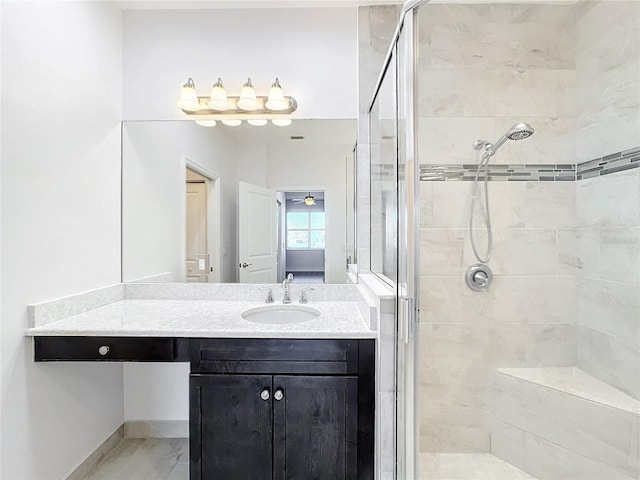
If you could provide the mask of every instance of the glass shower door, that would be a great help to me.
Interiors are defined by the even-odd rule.
[[[416,166],[414,159],[413,118],[413,70],[412,57],[413,15],[409,12],[389,55],[370,113],[371,177],[371,271],[392,288],[395,300],[394,325],[381,327],[381,342],[387,342],[388,335],[393,337],[394,381],[395,479],[400,480],[412,480],[416,478],[415,461],[416,457],[415,370],[415,328],[417,316],[418,281],[417,272],[417,200],[419,196]],[[390,472],[382,470],[380,478],[387,478]]]
[[[419,191],[418,172],[414,144],[414,80],[413,46],[414,24],[413,11],[409,10],[405,15],[396,44],[397,64],[397,100],[398,162],[397,184],[398,196],[398,248],[397,303],[398,329],[396,351],[397,457],[397,479],[413,480],[417,478],[416,403],[416,335],[419,291],[418,274]]]

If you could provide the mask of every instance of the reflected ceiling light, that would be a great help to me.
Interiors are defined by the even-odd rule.
[[[288,126],[292,124],[292,120],[288,118],[278,119],[275,118],[271,120],[273,124],[280,127],[284,127]]]
[[[306,197],[305,195],[304,201],[305,205],[310,206],[315,205],[315,198],[309,193]]]
[[[255,89],[252,83],[251,78],[248,78],[247,82],[243,85],[237,105],[241,109],[246,111],[250,111],[255,110],[259,108],[259,104],[257,100],[256,95]]]
[[[194,82],[192,78],[188,78],[187,82],[183,85],[179,101],[177,103],[179,107],[183,110],[187,112],[194,112],[199,110],[200,106],[198,97],[195,88]]]
[[[232,127],[236,127],[241,125],[242,121],[237,119],[225,119],[221,121],[224,125]]]
[[[269,122],[265,119],[248,119],[247,122],[249,125],[256,126],[264,126]]]
[[[209,100],[207,103],[208,107],[213,110],[222,111],[228,110],[230,107],[227,97],[221,78],[218,78],[216,82],[212,87]]]
[[[217,123],[215,120],[196,120],[195,123],[202,126],[207,127],[215,127]]]
[[[285,110],[289,107],[289,102],[285,99],[282,87],[281,87],[278,76],[275,81],[271,86],[268,97],[265,107],[270,110],[274,111],[278,111]]]

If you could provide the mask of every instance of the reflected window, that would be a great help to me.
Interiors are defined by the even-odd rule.
[[[287,212],[287,249],[325,249],[325,212]]]

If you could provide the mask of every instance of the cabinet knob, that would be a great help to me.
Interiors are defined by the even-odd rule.
[[[278,401],[282,400],[284,396],[283,390],[281,389],[277,389],[274,394],[274,399]]]
[[[98,352],[101,356],[103,356],[107,355],[110,349],[109,346],[106,346],[104,345],[99,347]]]
[[[269,389],[267,389],[265,388],[261,393],[260,395],[261,399],[265,401],[269,399],[270,398],[270,394]]]

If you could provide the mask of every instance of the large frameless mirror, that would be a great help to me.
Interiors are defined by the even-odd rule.
[[[190,121],[135,121],[123,123],[122,172],[122,282],[137,282],[276,283],[292,272],[296,283],[347,283],[347,265],[355,261],[354,214],[354,172],[353,149],[356,133],[356,121],[348,120],[298,120],[288,127],[243,125],[239,127],[216,126],[210,129]]]

